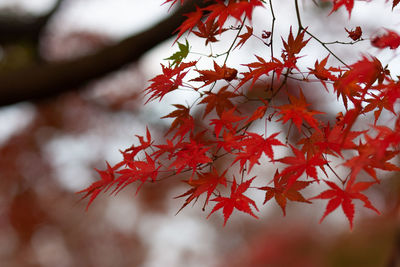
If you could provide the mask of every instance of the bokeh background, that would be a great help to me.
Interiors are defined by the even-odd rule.
[[[128,187],[116,196],[100,195],[86,213],[85,204],[75,192],[80,191],[98,178],[94,168],[104,169],[106,160],[112,163],[120,161],[119,149],[127,148],[136,141],[136,134],[143,135],[147,124],[152,131],[153,137],[160,140],[169,123],[158,119],[170,112],[172,104],[186,99],[177,100],[176,96],[167,96],[162,104],[157,103],[144,106],[143,89],[147,87],[147,81],[160,71],[160,62],[172,54],[172,39],[159,40],[135,57],[120,60],[116,66],[88,78],[74,77],[73,64],[59,70],[58,66],[90,57],[150,29],[158,22],[174,15],[161,1],[113,0],[0,0],[0,253],[0,267],[38,266],[42,267],[175,266],[400,266],[400,230],[399,226],[400,184],[398,174],[386,175],[381,185],[367,193],[383,215],[378,216],[362,209],[358,202],[354,231],[350,231],[345,218],[340,210],[327,217],[323,224],[317,224],[326,202],[306,207],[302,204],[290,203],[286,218],[273,200],[267,207],[262,207],[259,221],[236,212],[226,226],[222,228],[222,214],[206,219],[209,210],[201,211],[200,203],[175,215],[184,200],[174,198],[186,189],[169,180],[144,186],[139,194],[135,197],[135,186]],[[399,12],[383,1],[372,3],[357,2],[350,21],[344,9],[328,17],[331,6],[328,2],[302,1],[303,24],[324,40],[346,40],[345,27],[350,29],[361,24],[366,38],[378,32],[380,27],[399,28]],[[382,61],[396,65],[396,51],[378,51],[366,42],[351,46],[332,46],[336,53],[350,62],[362,53],[377,54]],[[276,35],[287,36],[291,24],[296,25],[292,1],[272,1],[277,15]],[[68,78],[44,93],[35,94],[36,72],[44,65],[48,66],[42,77],[47,81],[64,76]],[[248,62],[255,52],[266,48],[250,41],[229,64],[233,65]],[[271,27],[270,12],[260,9],[254,16],[253,24],[259,26],[257,34]],[[308,67],[317,58],[325,57],[327,53],[316,42],[308,48],[303,64]],[[189,36],[193,52],[205,42]],[[330,101],[316,94],[312,99],[316,104],[325,105]],[[258,167],[259,172],[273,174],[274,168]],[[135,54],[136,45],[131,44],[126,49]],[[12,87],[26,89],[9,94]],[[370,18],[379,15],[379,26]],[[332,106],[332,117],[341,108]],[[108,65],[107,61],[95,61],[91,63]],[[279,39],[275,45],[278,52],[280,48]],[[110,58],[118,58],[117,50]]]

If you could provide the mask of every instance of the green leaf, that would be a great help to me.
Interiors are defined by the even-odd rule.
[[[177,65],[185,58],[186,58],[189,52],[189,44],[187,40],[186,39],[186,44],[180,43],[178,41],[179,51],[176,52],[171,56],[165,59],[166,60],[171,60],[173,61],[171,65],[172,66]]]

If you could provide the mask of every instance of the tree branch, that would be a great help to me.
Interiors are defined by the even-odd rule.
[[[126,39],[114,45],[106,47],[96,53],[65,62],[45,63],[35,65],[21,69],[0,72],[0,106],[8,105],[23,101],[36,100],[53,96],[67,91],[76,89],[92,80],[100,77],[108,73],[116,70],[129,63],[136,61],[145,53],[163,41],[171,37],[173,31],[186,19],[182,15],[195,10],[195,4],[199,6],[204,6],[201,1],[194,0],[181,7],[171,15],[150,28],[144,31]]]
[[[53,7],[45,14],[41,16],[34,18],[22,15],[10,15],[7,13],[0,15],[0,43],[4,44],[22,40],[29,40],[34,42],[38,41],[41,32],[47,24],[50,19],[56,12],[59,8],[64,0],[57,0]]]

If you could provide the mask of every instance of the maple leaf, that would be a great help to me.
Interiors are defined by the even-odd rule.
[[[194,34],[199,37],[202,38],[206,39],[205,41],[205,45],[206,45],[210,42],[216,42],[218,41],[215,36],[219,33],[220,34],[228,29],[224,29],[218,30],[218,27],[217,22],[216,24],[214,20],[209,20],[205,23],[201,22],[200,20],[197,26],[198,30],[199,31],[193,31]]]
[[[191,137],[190,142],[186,142],[182,143],[178,151],[174,152],[171,157],[175,157],[175,161],[169,166],[169,169],[175,168],[177,174],[181,172],[186,166],[192,169],[192,178],[200,164],[209,163],[207,162],[212,162],[212,159],[208,157],[206,153],[210,148],[199,142],[198,142]]]
[[[310,104],[307,103],[305,97],[300,89],[300,97],[298,98],[293,95],[289,94],[289,98],[290,104],[286,104],[281,106],[274,107],[280,110],[278,114],[283,115],[276,121],[283,121],[284,124],[290,119],[296,126],[300,133],[301,131],[301,127],[303,123],[303,120],[307,122],[310,126],[319,131],[318,122],[313,116],[319,114],[323,114],[323,112],[313,110],[309,111],[307,108]]]
[[[246,118],[247,117],[241,117],[234,115],[235,109],[236,111],[235,107],[227,111],[223,111],[222,115],[221,115],[220,119],[212,119],[210,123],[210,125],[215,125],[214,128],[216,136],[219,136],[219,134],[223,127],[224,127],[229,130],[233,130],[234,129],[233,124],[237,122]]]
[[[120,176],[115,180],[116,186],[113,192],[117,193],[119,192],[128,185],[136,181],[141,181],[141,183],[137,189],[136,194],[138,193],[144,183],[149,179],[153,182],[155,181],[158,175],[158,171],[161,166],[156,167],[156,162],[145,152],[146,160],[144,161],[133,161],[128,164],[128,168],[122,169],[117,172]]]
[[[115,180],[115,166],[114,168],[110,166],[108,162],[106,162],[107,166],[107,170],[102,170],[94,169],[97,171],[101,178],[102,179],[93,183],[88,187],[87,188],[80,191],[76,192],[77,194],[86,193],[81,199],[81,200],[89,196],[90,196],[90,198],[86,207],[86,211],[87,211],[89,207],[98,195],[99,193],[103,191],[107,191],[113,184]]]
[[[226,150],[224,151],[230,152],[234,149],[241,149],[242,147],[241,143],[240,145],[240,140],[241,140],[245,137],[242,135],[237,135],[236,131],[234,130],[227,130],[229,131],[224,130],[222,138],[224,139],[222,140],[218,140],[217,143],[218,143],[217,147],[220,148],[222,147]]]
[[[289,186],[296,182],[299,177],[305,172],[307,176],[312,178],[318,182],[319,180],[316,168],[318,166],[326,175],[323,165],[325,165],[327,162],[322,156],[321,154],[314,154],[311,158],[307,159],[302,151],[290,145],[290,146],[294,154],[293,158],[288,156],[275,161],[281,162],[285,164],[290,165],[283,170],[280,175],[283,176],[288,174],[290,175],[288,185]]]
[[[223,26],[228,17],[230,16],[234,17],[238,21],[242,22],[242,16],[245,15],[247,16],[251,22],[253,9],[257,6],[263,6],[262,1],[258,0],[253,0],[245,1],[247,0],[235,1],[230,1],[226,4],[222,1],[218,0],[216,4],[211,5],[203,9],[210,12],[207,19],[207,23],[210,20],[214,20],[218,17],[217,21],[220,31],[222,31]]]
[[[220,196],[210,200],[213,201],[218,202],[207,217],[208,218],[216,211],[222,208],[224,217],[224,227],[227,221],[235,208],[240,211],[247,213],[252,216],[258,219],[258,217],[252,212],[251,205],[258,211],[259,211],[254,200],[251,199],[243,194],[249,187],[251,183],[255,177],[254,177],[249,180],[237,186],[235,177],[233,180],[231,188],[231,192],[230,197],[222,197]]]
[[[345,6],[349,14],[349,19],[351,15],[351,14],[354,4],[354,0],[332,0],[333,2],[333,7],[329,15],[334,12],[342,6]]]
[[[134,146],[134,145],[124,151],[125,153],[130,152],[131,155],[129,156],[132,158],[139,152],[146,149],[151,146],[152,142],[152,138],[149,130],[147,126],[146,128],[146,134],[147,142],[146,139],[145,141],[143,136],[136,135],[136,136],[139,140],[140,144],[139,146]]]
[[[200,22],[203,16],[203,12],[202,9],[201,9],[196,6],[196,11],[185,14],[183,15],[187,17],[187,18],[175,31],[175,32],[179,31],[177,37],[174,42],[175,42],[187,31],[191,32],[196,25]]]
[[[244,166],[246,162],[250,162],[248,173],[250,172],[254,164],[259,164],[258,160],[264,152],[273,162],[274,158],[274,154],[272,146],[286,146],[275,138],[280,133],[275,133],[264,139],[263,137],[255,133],[246,132],[246,134],[240,142],[240,146],[242,146],[241,152],[235,154],[236,157],[232,164],[240,160],[240,171],[242,171]]]
[[[329,53],[328,56],[326,56],[320,63],[317,59],[314,65],[314,69],[308,68],[310,71],[309,75],[310,74],[311,74],[315,75],[318,78],[325,88],[327,91],[327,87],[325,81],[328,80],[334,81],[337,80],[337,77],[330,72],[333,71],[337,71],[339,70],[331,67],[328,69],[325,68],[327,61],[329,57]]]
[[[240,39],[240,40],[236,46],[234,47],[236,48],[240,45],[239,49],[240,48],[244,45],[244,44],[253,34],[253,28],[251,27],[246,25],[247,31],[248,32],[238,36]]]
[[[385,80],[386,73],[380,61],[375,57],[369,58],[363,55],[363,58],[350,66],[350,69],[344,73],[335,81],[334,86],[334,90],[337,94],[337,97],[342,96],[343,101],[347,110],[347,99],[353,102],[356,107],[360,105],[361,100],[363,100],[368,90],[376,80]],[[360,85],[364,85],[363,87]]]
[[[193,81],[204,82],[204,84],[202,87],[206,86],[210,84],[219,80],[231,81],[236,78],[237,72],[237,70],[233,68],[226,67],[225,63],[221,68],[214,60],[214,70],[196,70],[197,72],[201,74],[202,75],[190,81]]]
[[[324,214],[320,220],[320,224],[326,216],[335,210],[341,205],[344,213],[349,221],[351,230],[353,226],[354,212],[354,205],[352,201],[354,199],[359,199],[364,203],[364,207],[368,208],[374,211],[378,214],[381,213],[374,207],[366,196],[360,192],[368,189],[372,185],[376,183],[372,182],[359,182],[355,184],[351,185],[347,185],[345,190],[342,189],[334,183],[330,181],[324,180],[324,182],[331,188],[325,191],[314,197],[310,198],[310,200],[315,199],[330,199],[327,205]]]
[[[171,66],[178,65],[182,60],[186,58],[189,52],[189,44],[187,40],[186,39],[186,44],[181,43],[177,42],[178,43],[179,51],[174,53],[173,55],[165,59],[166,60],[172,60]]]
[[[375,38],[371,39],[371,45],[378,48],[382,49],[388,47],[391,49],[395,49],[399,47],[400,43],[400,36],[395,32],[391,30],[386,29],[386,33],[382,35],[374,37]]]
[[[171,68],[171,66],[167,67],[161,64],[163,74],[158,75],[150,80],[151,84],[145,89],[146,95],[150,94],[150,96],[146,102],[147,103],[155,99],[159,98],[160,102],[164,96],[168,93],[177,89],[183,83],[182,79],[184,78],[188,71],[184,72],[182,71],[193,66],[198,62],[190,62],[188,63],[182,63],[175,67],[176,68]]]
[[[362,35],[362,30],[360,26],[357,26],[355,30],[347,30],[345,27],[345,31],[348,33],[348,37],[352,39],[354,41],[356,41],[360,39]]]
[[[274,187],[265,186],[258,189],[262,190],[266,190],[266,194],[265,199],[263,205],[268,201],[274,197],[276,201],[281,208],[284,216],[286,215],[286,208],[287,200],[300,202],[311,203],[311,202],[305,199],[298,191],[299,191],[307,187],[313,181],[297,181],[288,186],[289,175],[288,174],[281,176],[277,170],[274,176]]]
[[[284,52],[287,56],[289,58],[294,58],[296,54],[300,53],[300,51],[304,48],[311,38],[307,40],[302,40],[304,39],[304,35],[307,29],[302,30],[294,39],[292,32],[292,28],[290,26],[290,31],[287,42],[282,38],[282,40],[284,47]]]
[[[228,98],[232,98],[240,96],[240,95],[233,92],[227,91],[228,87],[229,86],[223,86],[216,94],[211,92],[206,92],[207,96],[204,98],[202,100],[199,104],[207,104],[203,117],[203,118],[215,108],[218,115],[220,118],[222,115],[223,111],[228,110],[234,108],[234,106],[230,100]]]
[[[239,88],[248,81],[252,79],[252,84],[251,82],[250,88],[252,88],[255,83],[259,78],[260,76],[264,75],[268,75],[271,71],[275,71],[277,75],[277,79],[279,80],[279,78],[283,70],[283,63],[278,60],[279,59],[273,58],[271,62],[267,62],[262,58],[256,55],[255,56],[258,60],[258,62],[255,62],[247,64],[242,64],[245,66],[249,67],[250,71],[245,73],[242,73],[244,76],[241,80],[237,87],[238,88]]]
[[[379,140],[380,135],[373,139],[366,134],[364,134],[366,140],[365,144],[360,141],[360,144],[356,148],[359,155],[347,160],[343,165],[349,167],[351,170],[351,174],[348,183],[351,184],[355,181],[356,177],[361,170],[363,170],[367,173],[372,177],[373,177],[376,183],[380,183],[379,179],[377,178],[375,169],[380,169],[388,171],[400,171],[400,168],[393,164],[389,162],[390,160],[398,154],[398,152],[394,151],[387,150],[385,146],[383,146]]]
[[[170,160],[172,157],[174,153],[179,147],[181,143],[178,143],[176,146],[172,141],[168,139],[166,140],[167,144],[163,145],[155,145],[156,148],[158,148],[158,150],[153,152],[152,156],[156,159],[162,156],[163,154],[168,153],[169,153],[168,159]]]
[[[264,105],[259,107],[254,111],[250,117],[246,122],[246,124],[250,123],[254,121],[263,117],[264,117],[265,114],[268,108],[268,102],[262,99],[261,100],[264,104]]]
[[[374,116],[375,120],[374,121],[374,125],[376,125],[377,121],[379,118],[383,109],[385,109],[391,112],[395,115],[396,114],[394,110],[393,105],[394,102],[390,101],[389,97],[388,95],[384,93],[380,95],[379,96],[372,93],[368,93],[372,98],[365,99],[364,101],[369,104],[364,107],[363,112],[364,113],[371,112],[369,111],[374,111]]]
[[[203,193],[207,192],[207,196],[203,208],[208,204],[209,199],[211,195],[219,184],[226,186],[226,177],[225,177],[227,170],[225,170],[220,176],[214,166],[210,172],[204,173],[197,173],[198,179],[194,180],[194,179],[184,181],[194,188],[192,188],[183,194],[174,198],[178,198],[188,196],[183,205],[178,212],[188,205],[191,202],[195,199],[197,200]]]
[[[335,124],[332,128],[329,124],[320,131],[322,132],[314,131],[310,137],[306,137],[301,139],[298,143],[303,145],[301,150],[306,153],[308,159],[315,155],[319,153],[330,154],[335,156],[339,156],[343,158],[342,154],[342,150],[353,149],[358,146],[352,140],[356,138],[361,134],[367,131],[350,131],[346,133],[343,125]]]
[[[177,131],[174,136],[173,138],[174,140],[177,136],[181,136],[181,140],[188,132],[191,132],[194,128],[194,120],[192,116],[190,114],[190,108],[179,104],[172,105],[178,108],[174,111],[165,116],[161,117],[162,119],[165,118],[175,118],[166,134],[164,135],[167,135],[174,130],[177,129]]]

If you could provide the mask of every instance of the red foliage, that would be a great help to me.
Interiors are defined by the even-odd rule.
[[[211,53],[191,62],[187,57],[191,54],[187,40],[186,45],[178,43],[181,51],[168,58],[173,63],[162,64],[162,73],[151,79],[146,92],[149,102],[161,99],[170,92],[190,91],[198,97],[190,103],[173,105],[176,109],[162,118],[173,119],[164,137],[171,133],[172,137],[157,145],[147,129],[146,137],[138,136],[140,145],[131,147],[122,152],[123,160],[103,171],[98,171],[101,179],[82,191],[91,203],[99,193],[113,187],[115,193],[131,183],[139,183],[137,191],[147,182],[156,183],[165,178],[174,179],[176,174],[189,175],[185,181],[191,188],[176,198],[187,197],[180,210],[201,197],[205,199],[203,209],[208,208],[209,202],[216,202],[208,217],[219,209],[223,211],[225,225],[235,208],[256,218],[258,209],[255,200],[243,193],[252,190],[266,191],[264,205],[273,197],[286,215],[287,200],[308,203],[313,199],[330,199],[321,220],[340,205],[353,228],[354,208],[353,199],[361,200],[367,208],[379,212],[362,192],[382,181],[376,170],[399,171],[399,166],[392,161],[400,152],[400,121],[396,107],[400,94],[400,80],[390,75],[389,66],[383,67],[379,57],[365,55],[351,64],[347,64],[327,47],[330,43],[324,43],[302,25],[298,4],[296,0],[297,33],[293,34],[291,25],[287,37],[282,39],[282,53],[274,53],[277,32],[273,29],[262,29],[262,35],[258,36],[252,26],[246,24],[246,18],[251,21],[253,9],[263,6],[272,9],[259,0],[217,0],[208,6],[185,15],[187,19],[177,29],[177,40],[187,31],[205,39],[205,45]],[[255,56],[256,60],[241,65],[247,67],[247,71],[239,73],[241,66],[227,66],[226,62],[233,52],[247,45],[250,39],[261,42],[271,52]],[[318,110],[314,109],[303,94],[303,90],[309,95],[336,94],[337,100],[343,104],[335,123],[328,107],[319,106]],[[266,168],[267,164],[277,170],[273,179],[273,186],[250,187],[251,182],[262,179],[259,174],[250,178],[250,172],[254,169]],[[396,49],[400,44],[400,38],[397,33],[387,30],[385,34],[371,39],[372,47]],[[310,45],[313,40],[329,53],[326,57],[317,59],[302,62],[303,49]],[[224,53],[214,53],[211,44],[219,41],[216,36],[232,30],[236,35]],[[322,180],[331,188],[308,200],[299,191]],[[354,45],[363,40],[361,26],[346,32],[353,42],[332,42],[341,45]],[[354,6],[354,0],[331,0],[333,7],[331,13],[344,6],[350,16]],[[213,69],[199,70],[197,64],[205,56],[213,60]],[[369,117],[376,122],[360,130],[354,130],[363,117]],[[276,159],[274,153],[277,146],[286,151],[290,150],[293,155]],[[298,81],[299,92],[297,96],[289,85],[290,80]],[[230,167],[243,178],[238,186],[234,175],[226,170]],[[231,17],[241,25],[224,28]],[[230,196],[223,196],[227,183],[231,183]],[[267,126],[282,128],[267,135]],[[265,135],[255,132],[260,130],[258,122],[263,122]],[[380,121],[389,118],[396,123],[390,126]],[[260,83],[264,91],[256,92],[256,83]],[[338,172],[330,163],[334,162],[344,172]],[[190,79],[185,76],[191,71],[198,75]],[[286,136],[286,144],[279,140],[278,135]],[[308,86],[313,79],[320,88]],[[269,163],[258,166],[263,159],[269,159]],[[164,3],[176,4],[178,0],[168,0]],[[337,60],[335,65],[329,65],[328,60]],[[219,56],[225,56],[225,61],[219,62]],[[276,169],[274,163],[284,164]],[[399,3],[394,0],[393,8]],[[200,110],[202,117],[196,116]],[[343,189],[335,183],[343,184]]]
[[[375,47],[383,49],[382,48],[390,47],[388,48],[392,49],[395,49],[399,47],[400,43],[400,36],[395,32],[390,30],[386,30],[386,33],[382,35],[376,37],[371,40],[371,44]]]
[[[259,218],[252,212],[251,205],[258,211],[256,204],[253,200],[243,194],[249,187],[254,178],[251,179],[237,186],[235,177],[232,183],[230,197],[223,197],[219,196],[211,200],[217,202],[218,202],[208,216],[209,218],[212,213],[222,208],[224,217],[224,226],[235,208],[240,211],[247,213],[256,218]]]

